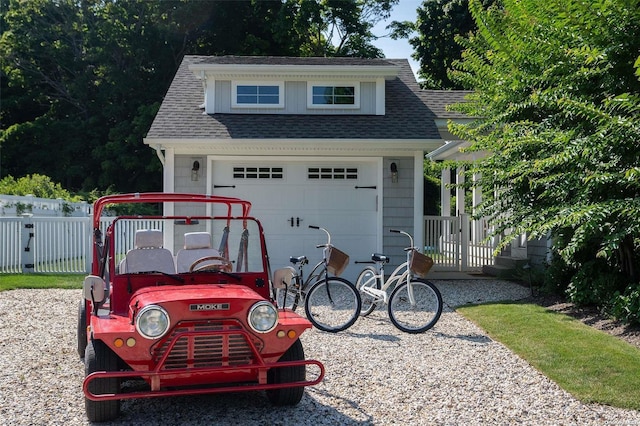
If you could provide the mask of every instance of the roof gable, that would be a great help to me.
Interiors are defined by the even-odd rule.
[[[459,91],[438,91],[438,96],[429,96],[429,92],[420,90],[407,59],[316,58],[212,56],[185,56],[174,78],[144,142],[149,143],[153,140],[224,139],[371,139],[375,140],[398,139],[441,139],[436,123],[439,114],[445,114],[444,105],[450,100],[455,102],[463,99]],[[274,70],[293,67],[324,66],[335,70],[343,67],[356,70],[362,66],[362,72],[389,74],[385,86],[385,115],[329,115],[277,114],[203,114],[201,107],[203,100],[203,82],[196,77],[193,70],[224,66],[228,65],[237,70],[243,64],[250,66],[266,66]]]

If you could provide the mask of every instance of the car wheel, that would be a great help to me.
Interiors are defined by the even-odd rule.
[[[118,367],[118,358],[108,346],[101,341],[97,340],[92,340],[87,344],[85,354],[85,377],[94,372],[99,371],[117,371]],[[93,422],[103,422],[115,419],[120,413],[120,400],[97,401],[93,401],[85,397],[85,406],[88,419]],[[118,394],[120,387],[120,381],[116,378],[109,378],[107,379],[96,379],[90,382],[88,389],[92,393],[96,395],[105,394]]]
[[[305,380],[306,374],[305,365],[295,366],[278,368],[274,368],[268,371],[268,383],[273,384],[288,383]],[[304,386],[294,387],[267,390],[267,396],[271,403],[278,406],[295,405],[300,402],[304,393]],[[294,343],[282,356],[279,361],[293,361],[304,360],[304,353],[303,346],[298,338]]]
[[[83,299],[79,305],[78,311],[77,332],[77,348],[79,357],[82,359],[84,358],[87,344],[87,331],[86,308],[86,303]]]

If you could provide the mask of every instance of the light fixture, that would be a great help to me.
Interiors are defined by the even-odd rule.
[[[397,183],[398,181],[398,172],[397,165],[394,161],[390,164],[391,178],[392,183]]]
[[[198,181],[199,175],[200,164],[197,160],[193,162],[193,163],[191,171],[191,180],[194,181]]]

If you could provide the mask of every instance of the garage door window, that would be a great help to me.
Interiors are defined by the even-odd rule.
[[[283,167],[247,167],[237,166],[233,168],[233,179],[283,179]]]
[[[309,167],[308,170],[308,179],[313,180],[356,180],[358,177],[358,168],[338,167]]]

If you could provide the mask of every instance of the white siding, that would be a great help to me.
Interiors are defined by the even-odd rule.
[[[215,113],[263,114],[292,114],[325,115],[351,115],[355,114],[364,115],[372,115],[376,114],[376,82],[364,82],[360,84],[360,108],[356,109],[323,109],[319,108],[311,109],[307,109],[306,93],[307,95],[307,83],[303,81],[291,81],[285,82],[285,102],[284,109],[280,108],[231,108],[232,92],[232,86],[231,81],[215,81]]]
[[[390,233],[389,229],[397,229],[406,231],[413,235],[413,229],[414,219],[413,215],[414,207],[414,184],[413,180],[414,172],[414,157],[383,158],[383,171],[384,175],[383,184],[383,253],[391,257],[390,265],[384,270],[390,272],[405,260],[405,252],[402,250],[410,244],[408,238],[402,234]],[[398,182],[392,183],[390,175],[390,165],[392,161],[396,163],[398,171]]]

